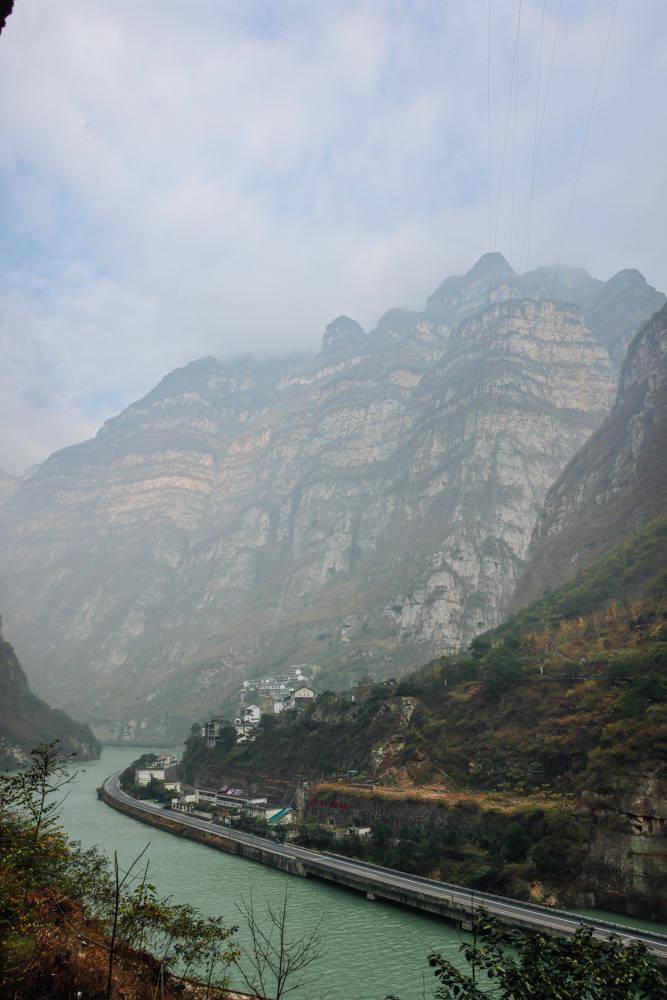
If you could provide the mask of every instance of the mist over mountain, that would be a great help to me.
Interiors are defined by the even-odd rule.
[[[58,740],[61,751],[65,754],[76,754],[78,759],[83,760],[99,756],[100,746],[88,727],[75,722],[64,713],[53,709],[34,695],[30,689],[24,672],[13,648],[3,637],[0,618],[0,769],[11,769],[24,765],[29,759],[29,752],[39,744]]]
[[[345,315],[328,325],[319,355],[272,361],[200,359],[167,375],[149,394],[106,423],[94,439],[56,453],[9,495],[3,507],[0,582],[8,627],[39,690],[78,715],[94,720],[100,733],[158,737],[182,732],[192,717],[218,703],[241,677],[291,663],[315,664],[318,685],[341,686],[368,672],[387,676],[461,645],[503,620],[544,498],[551,484],[608,413],[615,389],[618,351],[665,299],[634,272],[622,272],[604,284],[578,268],[543,268],[518,276],[501,255],[485,255],[467,274],[443,280],[422,311],[389,310],[369,334]],[[633,295],[615,294],[627,279]]]

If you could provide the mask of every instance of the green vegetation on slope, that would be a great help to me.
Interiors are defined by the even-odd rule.
[[[321,778],[344,774],[351,768],[386,785],[405,782],[521,794],[539,792],[576,793],[602,779],[607,768],[616,773],[621,759],[629,772],[652,754],[662,766],[667,752],[667,574],[667,517],[653,522],[561,590],[541,599],[498,629],[475,639],[467,653],[437,659],[402,680],[363,684],[350,693],[325,692],[305,711],[264,719],[256,742],[208,751],[195,736],[190,739],[185,758],[187,777],[214,780],[232,771],[253,778],[299,774]]]
[[[102,1000],[118,997],[152,1000],[159,995],[167,1000],[185,996],[200,999],[226,996],[227,969],[239,954],[232,941],[233,930],[221,918],[200,916],[191,906],[160,898],[150,877],[143,851],[126,869],[112,864],[95,848],[85,850],[65,837],[58,820],[59,804],[76,775],[54,742],[31,751],[29,767],[0,779],[0,995],[18,1000],[69,1000],[73,997]],[[199,966],[209,972],[209,985],[198,989],[182,979]]]
[[[72,720],[63,712],[51,708],[30,691],[25,675],[12,647],[0,634],[0,768],[13,768],[25,762],[32,747],[39,743],[59,740],[63,752],[76,754],[81,760],[99,756],[100,745],[89,728]]]
[[[210,751],[194,733],[188,743],[184,760],[187,779],[210,785],[233,779],[263,787],[270,780],[296,785],[300,777],[310,780],[306,841],[331,847],[333,835],[319,826],[346,821],[372,826],[372,838],[336,841],[337,847],[403,869],[433,875],[476,887],[520,895],[539,892],[571,902],[593,891],[601,905],[655,915],[667,912],[667,865],[658,839],[634,837],[632,816],[659,818],[667,765],[667,588],[665,579],[667,518],[651,523],[565,587],[541,599],[500,628],[475,639],[467,653],[437,659],[400,681],[362,683],[350,693],[325,692],[305,710],[263,720],[256,741]],[[627,860],[636,850],[637,862]]]

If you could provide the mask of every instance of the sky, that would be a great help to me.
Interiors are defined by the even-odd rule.
[[[667,6],[663,0],[619,0],[594,106],[593,99],[616,0],[207,0],[17,0],[0,43],[0,467],[17,475],[58,448],[92,436],[104,420],[145,393],[168,371],[196,357],[274,356],[295,350],[317,350],[325,324],[343,312],[369,329],[390,306],[419,307],[444,276],[465,271],[489,248],[502,251],[517,270],[561,260],[606,279],[623,267],[638,267],[652,285],[667,291],[667,128]]]

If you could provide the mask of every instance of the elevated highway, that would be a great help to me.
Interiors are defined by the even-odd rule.
[[[661,963],[667,964],[667,935],[516,900],[418,876],[326,852],[315,851],[291,844],[278,844],[261,837],[167,809],[153,803],[135,799],[120,789],[120,771],[106,779],[99,794],[107,804],[153,826],[259,862],[295,875],[320,878],[363,893],[370,899],[381,899],[450,919],[464,927],[469,927],[472,911],[483,908],[502,924],[524,930],[559,936],[572,936],[581,924],[591,927],[595,937],[604,938],[616,933],[626,944],[642,941]]]

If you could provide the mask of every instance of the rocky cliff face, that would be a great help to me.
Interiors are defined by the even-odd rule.
[[[667,305],[663,307],[632,340],[621,374],[616,401],[611,412],[597,432],[571,461],[548,493],[535,532],[527,568],[518,585],[512,604],[519,608],[546,588],[560,585],[643,524],[667,510]]]
[[[385,675],[458,645],[499,621],[518,575],[534,522],[547,489],[608,410],[615,378],[607,347],[591,330],[577,304],[542,297],[551,274],[550,292],[591,305],[607,288],[583,272],[563,270],[557,283],[548,269],[518,277],[501,257],[485,257],[465,276],[446,280],[421,312],[389,311],[369,335],[346,316],[328,326],[321,351],[315,358],[227,364],[204,358],[168,375],[151,393],[105,425],[95,439],[52,455],[4,505],[0,585],[13,635],[20,641],[34,682],[56,702],[97,721],[105,735],[122,719],[129,737],[162,737],[216,704],[240,676],[293,662],[319,664],[321,685],[339,685],[370,671]]]
[[[63,753],[76,753],[80,760],[99,756],[100,747],[89,728],[74,722],[62,712],[53,710],[30,691],[25,675],[11,645],[3,639],[0,621],[0,769],[19,767],[28,761],[30,751],[39,744],[59,740]]]
[[[607,788],[604,795],[588,793],[582,814],[591,816],[591,838],[585,866],[585,876],[592,889],[594,905],[641,915],[647,912],[663,917],[667,909],[667,785],[661,762],[647,758],[642,775],[622,775]]]

